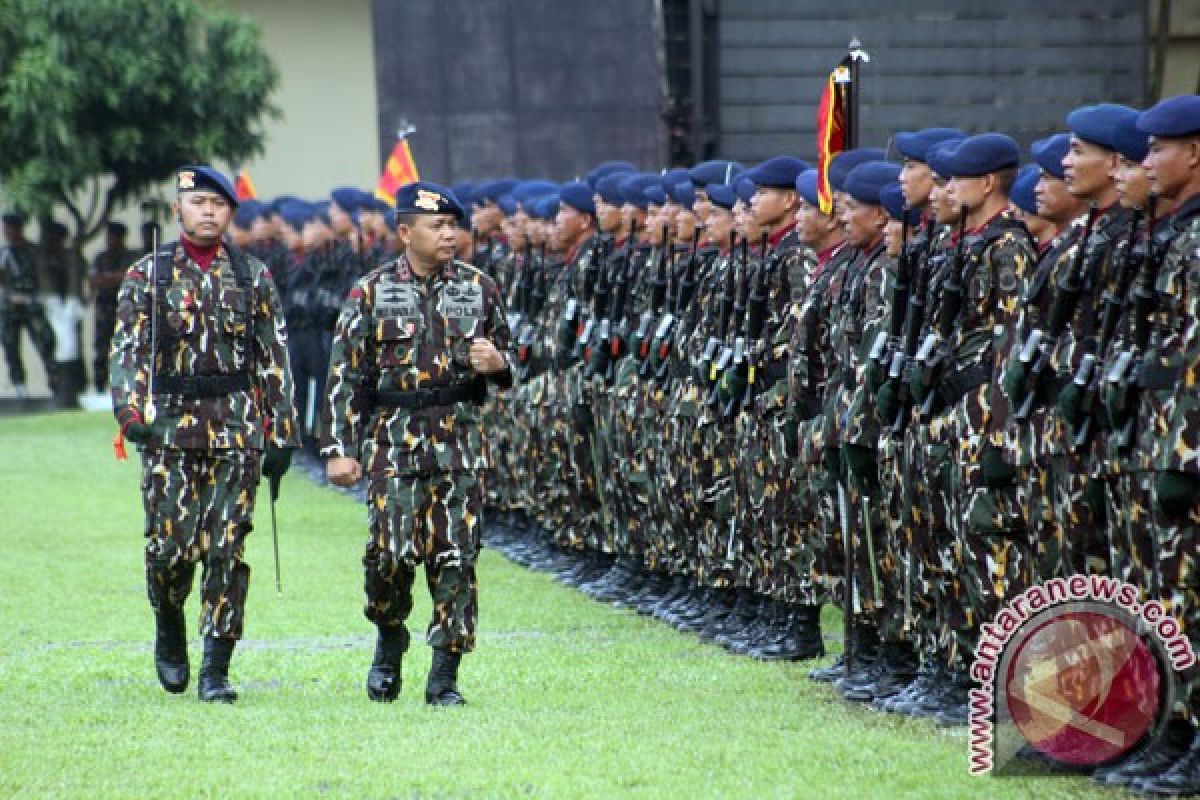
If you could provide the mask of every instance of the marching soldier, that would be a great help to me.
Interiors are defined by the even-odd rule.
[[[142,459],[147,593],[156,618],[155,664],[160,682],[169,693],[184,692],[190,679],[183,606],[192,587],[195,565],[202,564],[200,633],[205,644],[197,688],[201,701],[233,703],[238,696],[228,679],[229,658],[242,635],[250,569],[244,560],[245,539],[251,530],[256,490],[261,474],[277,484],[289,467],[291,450],[299,445],[282,309],[271,276],[261,262],[221,242],[238,201],[228,178],[209,166],[194,166],[177,171],[174,210],[183,237],[132,265],[120,289],[109,369],[114,410],[122,437],[138,444]]]
[[[322,415],[322,454],[330,481],[346,487],[366,476],[369,534],[364,559],[367,618],[378,627],[377,644],[365,687],[371,701],[392,702],[401,690],[401,661],[410,641],[405,622],[411,610],[416,566],[423,563],[434,606],[426,637],[434,651],[425,692],[427,705],[462,705],[464,700],[456,685],[461,656],[474,650],[478,607],[475,569],[483,520],[483,491],[478,472],[489,464],[487,432],[481,429],[479,407],[487,396],[488,382],[507,389],[513,382],[510,336],[498,286],[479,270],[455,259],[457,219],[466,214],[450,190],[426,181],[403,186],[397,195],[398,234],[405,244],[405,254],[357,281],[338,319]]]

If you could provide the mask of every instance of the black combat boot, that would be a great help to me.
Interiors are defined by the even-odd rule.
[[[408,647],[408,632],[403,626],[390,627],[379,626],[374,657],[367,677],[366,688],[369,699],[375,702],[392,702],[399,694],[402,682],[401,673],[402,658]]]
[[[1185,797],[1200,794],[1200,735],[1196,735],[1192,740],[1190,747],[1176,762],[1159,775],[1152,777],[1135,779],[1130,785],[1134,790],[1151,796],[1166,797]]]
[[[786,635],[780,640],[765,647],[759,657],[765,660],[806,660],[823,657],[825,652],[819,624],[820,605],[790,605],[788,609]]]
[[[456,685],[457,673],[462,654],[441,648],[434,648],[432,662],[425,693],[425,704],[437,706],[459,706],[465,704],[465,700],[458,690]]]
[[[183,609],[165,607],[155,614],[156,624],[156,636],[154,652],[157,676],[164,689],[171,693],[181,693],[186,690],[190,676],[190,672],[186,638],[186,626]]]
[[[198,691],[199,699],[204,702],[218,702],[231,704],[235,702],[238,696],[228,679],[229,662],[236,644],[235,639],[205,637],[203,658],[198,680]]]

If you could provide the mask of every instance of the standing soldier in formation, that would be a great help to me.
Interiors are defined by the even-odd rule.
[[[20,349],[22,329],[28,332],[41,359],[53,392],[56,386],[54,354],[55,339],[39,294],[50,289],[43,285],[43,271],[38,250],[25,238],[24,229],[28,218],[21,212],[8,212],[3,215],[5,246],[0,251],[0,344],[3,348],[11,382],[20,398],[26,395],[26,372]]]
[[[156,620],[155,665],[161,685],[170,693],[184,692],[190,679],[184,608],[198,562],[202,567],[200,634],[205,642],[197,693],[204,702],[234,702],[238,696],[228,679],[229,660],[242,633],[250,570],[244,559],[245,538],[250,534],[259,475],[277,483],[289,467],[291,450],[299,445],[282,307],[271,276],[260,261],[222,242],[237,200],[228,178],[209,166],[194,166],[177,171],[174,211],[183,236],[132,265],[120,289],[109,369],[120,455],[123,438],[138,444],[142,458],[147,592]]]
[[[479,407],[486,399],[488,382],[507,389],[513,382],[510,336],[498,286],[478,269],[455,260],[457,219],[466,213],[448,189],[422,181],[403,187],[397,197],[398,232],[406,253],[356,282],[338,319],[322,415],[322,453],[331,482],[349,486],[366,475],[370,530],[364,560],[367,616],[378,628],[377,646],[365,687],[371,701],[390,702],[399,695],[402,658],[410,642],[405,622],[412,608],[412,589],[417,565],[423,563],[434,609],[426,637],[434,652],[425,692],[426,704],[462,705],[456,677],[462,655],[474,649],[478,605],[475,566],[479,551],[484,493],[479,474],[489,463],[488,432],[481,428]]]

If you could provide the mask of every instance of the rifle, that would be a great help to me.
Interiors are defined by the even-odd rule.
[[[736,233],[731,231],[730,236],[728,262],[725,268],[721,297],[719,302],[717,323],[712,335],[708,338],[701,359],[701,379],[712,394],[708,403],[715,406],[715,389],[718,372],[715,360],[718,356],[718,351],[727,334],[737,291],[734,251],[736,240]],[[744,239],[742,257],[746,257]]]
[[[633,279],[632,252],[627,250],[619,276],[619,282],[615,288],[610,311],[611,327],[607,340],[601,342],[606,348],[604,379],[610,385],[614,382],[616,365],[627,352],[624,339],[625,311],[629,290],[629,284]],[[664,241],[664,248],[669,247],[669,242]]]
[[[668,292],[668,240],[669,232],[668,225],[663,225],[663,244],[658,255],[655,274],[651,282],[651,295],[649,307],[642,313],[634,338],[634,351],[642,362],[638,375],[643,378],[649,377],[651,365],[650,355],[652,342],[651,329],[659,315],[663,312]]]
[[[758,342],[765,326],[769,288],[768,280],[769,262],[767,249],[768,235],[764,230],[760,251],[761,255],[753,286],[749,291],[744,306],[744,320],[743,335],[735,338],[733,364],[729,367],[736,377],[736,386],[740,387],[731,398],[724,411],[724,418],[730,419],[743,409],[754,382],[752,363],[755,354],[747,349]]]
[[[661,384],[667,376],[670,352],[684,307],[689,303],[695,288],[696,281],[695,272],[701,227],[697,226],[694,232],[691,248],[670,309],[663,314],[654,335],[654,351],[658,364],[654,377]]]
[[[1145,365],[1138,362],[1153,348],[1151,340],[1154,327],[1152,318],[1157,302],[1156,284],[1160,265],[1161,251],[1156,247],[1154,238],[1156,197],[1152,196],[1148,198],[1144,222],[1144,236],[1141,252],[1133,257],[1140,260],[1138,277],[1133,296],[1133,322],[1130,346],[1121,353],[1106,377],[1107,382],[1119,390],[1119,410],[1126,412],[1128,417],[1117,436],[1117,444],[1122,450],[1132,445],[1135,433],[1136,413],[1141,389],[1139,385],[1141,369]]]
[[[891,361],[888,374],[889,379],[897,381],[898,407],[897,415],[891,426],[891,433],[893,437],[902,435],[908,420],[911,403],[909,382],[904,379],[905,368],[916,356],[921,331],[925,324],[926,301],[932,269],[928,262],[929,252],[933,238],[930,234],[925,241],[922,257],[919,264],[910,268],[916,273],[912,291],[908,293],[903,345],[894,355]]]
[[[532,365],[531,359],[537,328],[536,322],[546,295],[546,279],[544,265],[534,263],[532,256],[532,247],[527,242],[526,253],[526,261],[522,278],[522,284],[525,288],[521,300],[523,304],[523,317],[521,325],[517,332],[517,348],[518,378],[523,381],[527,378]],[[537,278],[532,272],[537,269]]]
[[[1033,410],[1041,385],[1052,377],[1053,367],[1051,361],[1056,344],[1074,313],[1081,293],[1086,265],[1086,249],[1099,211],[1094,203],[1089,209],[1084,228],[1071,264],[1066,273],[1060,277],[1052,306],[1047,329],[1033,328],[1022,346],[1019,355],[1020,363],[1026,365],[1029,384],[1025,399],[1015,415],[1017,422],[1025,422]]]
[[[1102,297],[1103,315],[1093,363],[1087,375],[1080,406],[1083,416],[1073,441],[1073,447],[1077,450],[1082,449],[1090,439],[1101,390],[1101,384],[1105,377],[1100,361],[1111,344],[1120,314],[1134,278],[1140,270],[1135,263],[1135,245],[1142,214],[1141,209],[1135,209],[1131,219],[1126,243],[1111,280]]]
[[[583,290],[584,302],[591,302],[592,313],[587,320],[576,327],[576,337],[572,354],[572,358],[576,360],[582,357],[586,362],[590,357],[590,345],[595,324],[607,307],[609,288],[608,270],[604,269],[604,263],[607,259],[607,242],[602,239],[593,253],[593,257],[585,272]]]
[[[965,248],[967,207],[963,205],[960,209],[955,250],[953,259],[947,268],[948,272],[942,286],[942,294],[938,320],[937,331],[928,334],[917,354],[917,361],[921,368],[922,383],[930,390],[921,408],[921,418],[926,421],[932,418],[937,392],[932,389],[946,363],[951,359],[953,352],[952,336],[962,308],[963,292],[962,277]]]
[[[902,221],[902,239],[900,256],[897,261],[896,279],[892,292],[888,330],[879,332],[872,347],[869,358],[881,369],[895,359],[887,354],[897,352],[899,342],[907,312],[909,293],[909,284],[911,280],[911,267],[909,249],[909,235],[910,229],[909,216],[906,208]],[[899,313],[902,308],[906,313]]]

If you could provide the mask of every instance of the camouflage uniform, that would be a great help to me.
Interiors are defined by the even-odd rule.
[[[108,367],[109,351],[116,321],[117,289],[101,288],[95,290],[94,300],[93,373],[93,383],[99,391],[108,385]],[[104,280],[123,275],[136,258],[132,252],[123,248],[118,250],[106,250],[95,257],[91,269],[91,276]]]
[[[269,443],[282,448],[297,447],[299,433],[292,402],[292,380],[287,357],[287,337],[281,305],[269,272],[259,260],[222,249],[208,269],[201,268],[179,245],[167,245],[152,268],[153,257],[145,257],[130,268],[118,294],[117,315],[109,367],[114,408],[133,407],[152,422],[154,437],[142,450],[146,548],[145,557],[149,599],[154,609],[179,608],[190,591],[195,564],[203,563],[200,633],[206,637],[237,639],[242,635],[244,605],[250,570],[243,560],[244,540],[250,532],[261,453]]]
[[[14,386],[23,386],[26,381],[26,374],[20,351],[20,336],[23,328],[27,330],[48,374],[53,379],[55,337],[37,293],[49,289],[41,284],[40,255],[30,243],[0,248],[0,344],[3,348],[11,382]]]
[[[417,564],[424,563],[434,609],[426,640],[435,648],[463,653],[474,649],[477,612],[476,564],[482,526],[483,492],[478,475],[489,464],[490,455],[478,408],[486,396],[486,380],[471,370],[467,351],[475,337],[489,338],[505,356],[510,368],[490,378],[503,388],[512,384],[510,337],[498,286],[478,269],[454,260],[426,279],[415,275],[404,256],[368,274],[355,285],[338,319],[322,417],[322,456],[358,458],[366,475],[369,534],[364,558],[366,602],[365,615],[381,629],[401,629],[412,607],[411,590]]]

